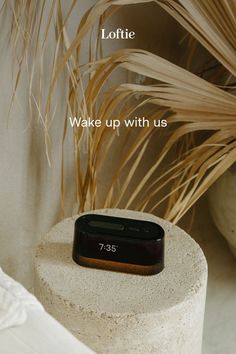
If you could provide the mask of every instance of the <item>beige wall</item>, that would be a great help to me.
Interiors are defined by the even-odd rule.
[[[59,219],[60,211],[60,148],[63,124],[63,103],[58,109],[51,129],[52,143],[52,165],[50,169],[46,160],[42,126],[36,118],[31,121],[27,104],[28,100],[27,85],[27,76],[26,71],[17,93],[17,98],[12,109],[9,120],[7,118],[12,91],[12,55],[8,47],[7,18],[5,18],[4,30],[0,31],[0,47],[1,51],[0,64],[0,84],[1,88],[0,103],[0,160],[1,164],[0,173],[0,266],[6,271],[28,287],[32,287],[32,264],[34,247],[38,239]],[[137,33],[137,40],[131,46],[140,46],[147,49],[152,50],[178,62],[180,57],[177,40],[178,32],[170,30],[176,25],[154,5],[148,5],[144,7],[140,6],[130,7],[119,13],[111,25],[114,26],[115,20],[120,25],[132,27]],[[67,160],[68,166],[67,183],[68,187],[67,214],[69,215],[74,202],[73,193],[72,145],[68,141],[67,148]],[[78,10],[71,19],[71,32],[78,23],[79,19],[84,12],[94,1],[83,0],[78,2]],[[106,44],[106,50],[120,46],[117,42]],[[59,92],[59,101],[63,102]],[[64,0],[64,5],[69,4]]]

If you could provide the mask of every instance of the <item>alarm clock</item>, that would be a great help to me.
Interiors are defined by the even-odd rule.
[[[73,250],[73,260],[78,264],[82,266],[143,275],[151,275],[156,274],[162,271],[164,267],[164,230],[159,224],[148,221],[125,218],[93,214],[88,214],[80,216],[75,222]]]

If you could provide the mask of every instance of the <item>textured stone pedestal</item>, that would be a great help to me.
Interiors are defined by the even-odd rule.
[[[105,354],[200,354],[201,350],[204,314],[207,278],[207,266],[205,258],[198,244],[181,229],[150,214],[115,209],[117,210],[100,210],[95,212],[110,214],[125,217],[143,219],[160,223],[165,230],[166,234],[165,269],[159,274],[152,276],[142,276],[85,268],[74,263],[71,256],[72,252],[72,244],[75,218],[66,219],[53,228],[38,247],[35,262],[35,294],[51,314],[82,341],[98,353]]]

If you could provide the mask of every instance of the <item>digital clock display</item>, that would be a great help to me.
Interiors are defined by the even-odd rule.
[[[89,258],[106,259],[106,260],[121,261],[127,263],[148,265],[153,264],[156,262],[157,257],[159,257],[161,249],[158,246],[158,241],[154,240],[151,240],[144,242],[140,239],[129,238],[120,237],[116,236],[115,238],[109,235],[99,234],[91,234],[89,233],[81,237],[79,245],[78,252]]]
[[[162,270],[164,265],[164,231],[161,226],[152,222],[99,215],[89,214],[78,218],[75,225],[75,233],[73,249],[73,258],[78,264],[98,267],[116,270],[116,264],[120,263],[127,265],[149,267],[150,274],[154,274]],[[123,266],[124,272],[126,270]]]
[[[113,253],[117,252],[118,246],[118,245],[109,244],[99,243],[100,252],[101,251],[103,251],[104,250],[108,252],[113,252]]]

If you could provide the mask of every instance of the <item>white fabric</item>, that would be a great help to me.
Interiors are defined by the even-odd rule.
[[[4,273],[0,267],[0,330],[14,326],[23,324],[27,318],[27,309],[33,309],[43,311],[43,307],[34,296],[27,291],[22,285],[15,281]]]
[[[0,353],[3,354],[95,354],[95,353],[78,340],[45,311],[41,311],[29,310],[27,320],[23,325],[10,328],[0,331]]]
[[[85,354],[96,354],[78,340],[69,332],[46,312],[36,298],[31,294],[21,285],[5,274],[0,267],[0,354]]]

